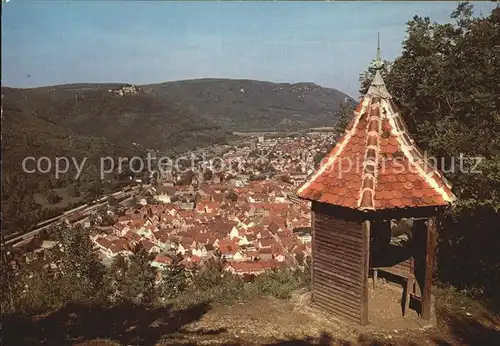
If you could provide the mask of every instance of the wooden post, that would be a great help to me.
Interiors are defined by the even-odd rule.
[[[432,217],[428,219],[427,228],[426,246],[425,261],[425,276],[421,302],[422,306],[421,308],[422,314],[423,319],[430,320],[431,316],[431,297],[432,277],[434,266],[434,260],[436,245],[437,236],[437,232],[436,217]]]
[[[413,258],[414,257],[410,258],[410,266],[409,273],[407,279],[405,295],[404,299],[403,316],[404,317],[409,308],[411,298],[414,294],[415,279],[414,270],[414,262]]]
[[[366,325],[369,323],[368,304],[368,299],[369,269],[370,247],[370,221],[364,221],[362,225],[363,237],[363,267],[362,288],[361,309],[361,317],[360,322],[362,325]]]

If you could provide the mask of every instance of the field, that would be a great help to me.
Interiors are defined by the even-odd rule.
[[[271,131],[267,131],[263,132],[263,131],[256,132],[252,132],[248,131],[250,132],[233,132],[233,135],[237,136],[248,137],[257,137],[261,136],[272,137],[277,137],[285,135],[289,136],[297,134],[301,132],[294,131],[296,132]]]
[[[57,188],[53,189],[56,193],[61,199],[58,203],[54,204],[50,204],[47,200],[47,194],[35,193],[34,198],[35,202],[45,208],[51,208],[64,209],[70,206],[83,201],[83,197],[73,197],[69,195],[66,188]]]
[[[296,131],[251,131],[235,132],[231,133],[235,136],[248,137],[257,137],[262,136],[269,137],[292,136],[301,134],[305,133],[318,132],[325,132],[329,133],[336,132],[336,129],[333,127],[315,127],[313,128],[309,128]]]

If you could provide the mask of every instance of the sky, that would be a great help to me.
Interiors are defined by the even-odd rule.
[[[410,2],[214,2],[78,1],[39,1],[12,0],[2,3],[2,86],[30,87],[83,82],[114,82],[140,84],[199,78],[237,78],[289,83],[308,82],[339,89],[352,96],[357,95],[359,73],[365,69],[376,54],[377,31],[380,32],[382,58],[392,60],[401,53],[407,21],[415,15],[427,16],[438,22],[450,21],[449,15],[459,2]],[[488,15],[495,4],[491,2],[475,2],[476,14]]]

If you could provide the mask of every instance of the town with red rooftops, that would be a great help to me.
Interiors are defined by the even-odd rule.
[[[138,245],[156,257],[150,265],[160,270],[175,261],[189,269],[193,264],[202,265],[205,261],[215,258],[224,260],[226,270],[239,275],[257,275],[269,269],[302,266],[311,254],[311,223],[309,202],[298,199],[294,193],[297,188],[314,170],[317,152],[324,153],[335,144],[335,136],[328,132],[311,132],[292,136],[268,138],[264,136],[252,137],[236,146],[223,146],[211,151],[224,151],[220,157],[194,161],[196,166],[182,172],[172,169],[141,189],[129,203],[117,207],[105,206],[95,216],[78,221],[90,229],[92,242],[99,251],[103,263],[110,263],[117,255],[130,256],[133,249]],[[197,158],[204,156],[199,152],[187,154]],[[220,165],[214,169],[216,158]]]

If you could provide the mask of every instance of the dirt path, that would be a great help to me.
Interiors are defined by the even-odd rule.
[[[290,301],[286,301],[269,298],[258,298],[244,304],[238,304],[227,307],[217,307],[209,312],[201,319],[186,328],[190,335],[186,338],[173,335],[166,337],[160,345],[190,343],[200,344],[277,345],[476,345],[489,345],[500,344],[500,316],[493,317],[480,306],[455,306],[445,311],[439,327],[427,327],[410,330],[390,330],[382,332],[364,332],[336,320],[324,313],[313,308],[308,304],[307,295],[302,294],[295,297]],[[219,331],[208,335],[196,335],[196,331],[207,330]]]

